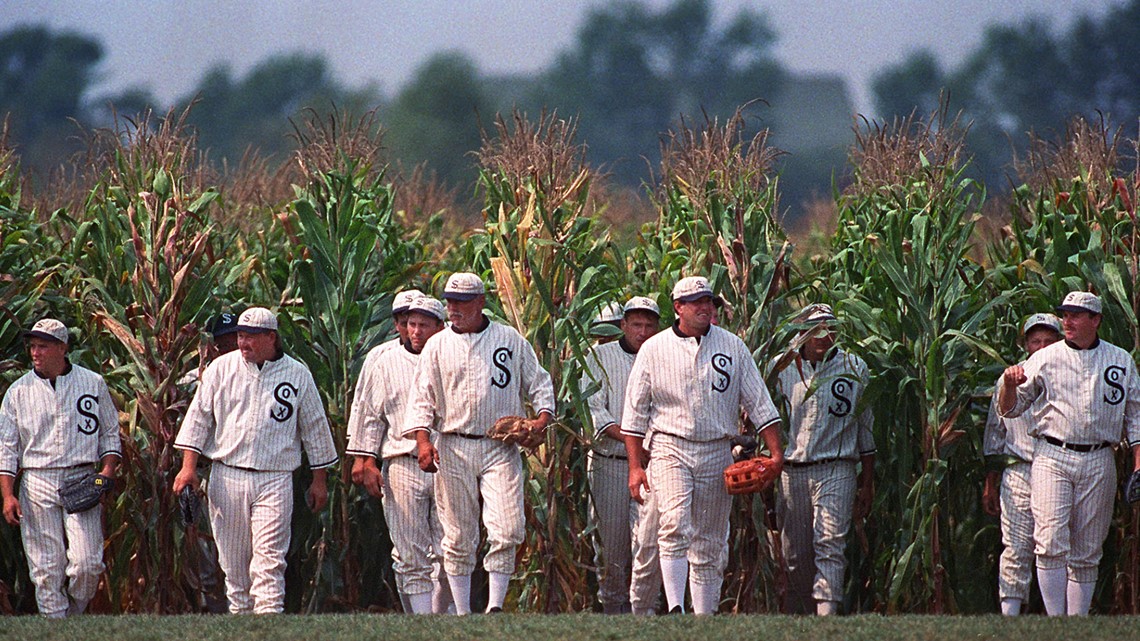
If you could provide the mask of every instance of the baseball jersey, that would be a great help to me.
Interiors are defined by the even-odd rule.
[[[868,378],[867,366],[860,357],[835,348],[822,362],[813,365],[808,359],[798,358],[777,374],[776,384],[788,414],[788,443],[785,450],[785,460],[802,463],[841,459],[855,461],[861,457],[876,453],[872,432],[873,416],[870,407],[859,408]]]
[[[482,437],[500,417],[526,414],[523,395],[529,399],[536,414],[544,411],[553,414],[555,405],[551,376],[539,363],[533,348],[518,331],[500,323],[486,321],[486,327],[480,331],[460,334],[450,327],[429,338],[421,354],[415,377],[413,404],[403,430],[404,435],[419,429],[429,429],[439,421],[438,428],[442,433],[460,433]]]
[[[593,425],[596,431],[594,449],[604,454],[612,456],[624,456],[626,451],[624,443],[604,435],[604,430],[612,425],[621,425],[626,387],[637,353],[629,351],[624,344],[624,339],[595,346],[587,356],[587,374],[582,377],[580,385],[584,389],[596,381],[601,387],[587,399]]]
[[[622,434],[644,437],[650,430],[700,442],[729,438],[739,433],[740,407],[744,407],[754,425],[761,430],[780,419],[748,348],[740,338],[717,326],[711,326],[706,334],[698,338],[682,336],[675,324],[672,329],[658,333],[646,341],[639,351],[629,377],[622,416]]]
[[[338,458],[321,399],[308,367],[287,355],[264,363],[261,368],[243,358],[239,350],[220,357],[210,364],[203,374],[201,383],[190,405],[175,442],[175,448],[191,450],[228,466],[261,471],[292,471],[301,465],[302,446],[314,470],[334,465]]]
[[[1140,382],[1135,363],[1128,352],[1098,338],[1090,349],[1078,349],[1066,341],[1059,341],[1037,351],[1025,363],[1024,370],[1027,381],[1017,387],[1016,403],[1006,417],[1016,417],[1031,409],[1032,424],[1028,433],[1035,437],[1050,437],[1070,443],[1081,444],[1117,443],[1124,439],[1132,446],[1140,443]]]
[[[362,365],[354,392],[353,401],[346,430],[347,439],[350,443],[359,426],[362,415],[358,407],[367,393],[374,385],[372,380],[375,375],[375,361],[382,355],[393,347],[401,345],[399,335],[373,348],[368,352]]]
[[[99,374],[80,366],[70,365],[70,369],[55,379],[55,384],[31,371],[20,377],[9,387],[0,406],[0,474],[15,476],[19,469],[64,468],[97,462],[109,454],[121,457],[121,447],[118,414],[103,378]]]
[[[355,422],[358,428],[350,437],[346,452],[351,455],[387,458],[418,453],[418,447],[414,438],[405,438],[400,435],[402,431],[413,388],[413,376],[420,356],[401,346],[395,349],[386,349],[376,358],[368,358],[362,371],[361,382],[368,381],[365,388],[358,384],[350,424]],[[372,352],[385,347],[381,345]]]
[[[998,398],[1003,381],[1000,376],[996,384],[985,426],[983,437],[983,456],[988,459],[992,457],[1011,456],[1026,462],[1032,462],[1036,439],[1029,434],[1032,423],[1032,413],[1023,413],[1017,417],[1000,417]],[[1024,367],[1024,362],[1020,364]]]

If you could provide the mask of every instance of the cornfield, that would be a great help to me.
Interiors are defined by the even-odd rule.
[[[855,525],[850,537],[846,610],[858,613],[967,613],[995,611],[999,526],[981,510],[982,430],[992,384],[1006,364],[1020,360],[1016,327],[1026,314],[1050,309],[1069,290],[1090,289],[1106,302],[1103,337],[1140,355],[1136,146],[1108,124],[1074,120],[1063,139],[1035,144],[1007,195],[1008,224],[984,234],[977,225],[989,195],[966,177],[965,126],[943,113],[857,127],[849,186],[834,193],[834,231],[812,239],[808,257],[780,222],[779,151],[740,117],[679,126],[662,136],[662,163],[646,193],[659,216],[629,237],[613,237],[605,221],[608,205],[626,196],[608,189],[604,174],[589,165],[573,121],[544,113],[534,121],[519,113],[495,119],[477,156],[481,222],[423,167],[407,171],[384,162],[381,130],[374,116],[307,112],[294,124],[296,153],[280,170],[252,154],[233,170],[215,168],[185,125],[186,113],[121,119],[114,130],[91,132],[88,152],[68,173],[74,185],[26,197],[17,154],[0,140],[0,373],[5,386],[27,369],[20,331],[48,314],[79,330],[71,359],[104,374],[120,412],[125,457],[122,476],[105,515],[107,569],[93,612],[166,614],[200,611],[210,588],[199,579],[200,545],[178,525],[170,485],[180,457],[171,446],[191,394],[179,381],[200,367],[205,321],[221,310],[261,304],[280,311],[285,347],[314,371],[341,452],[354,385],[366,352],[389,336],[391,296],[410,286],[438,295],[449,273],[475,270],[491,287],[488,313],[526,335],[555,382],[559,413],[544,445],[526,459],[526,533],[509,599],[521,612],[581,612],[597,607],[584,457],[593,433],[581,381],[590,342],[589,321],[604,304],[640,294],[653,297],[671,323],[670,287],[682,275],[705,274],[727,301],[718,322],[744,339],[761,366],[785,352],[797,329],[791,318],[807,302],[829,302],[839,314],[844,345],[866,361],[874,374],[864,402],[873,406],[878,450],[873,518]],[[295,511],[287,580],[287,609],[294,612],[389,611],[399,608],[389,558],[391,546],[378,503],[351,484],[344,464],[330,482],[330,507],[318,515]],[[722,612],[778,612],[784,591],[779,550],[764,496],[735,503]],[[1140,555],[1136,518],[1119,500],[1094,602],[1099,612],[1140,613]],[[17,528],[0,528],[0,612],[34,612],[35,603]]]

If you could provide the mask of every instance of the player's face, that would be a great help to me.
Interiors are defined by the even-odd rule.
[[[238,348],[246,361],[260,365],[273,358],[276,354],[276,345],[277,337],[276,332],[271,331],[256,333],[237,331],[237,338]]]
[[[482,324],[482,312],[486,298],[481,295],[467,301],[460,301],[452,299],[447,300],[447,310],[448,318],[457,332],[464,333],[476,331]]]
[[[419,353],[431,336],[442,330],[444,326],[443,322],[432,316],[415,312],[407,314],[406,324],[409,344],[413,353]]]
[[[233,351],[238,348],[236,332],[231,332],[215,339],[214,344],[219,356]]]
[[[674,303],[674,309],[677,315],[682,331],[688,334],[703,333],[707,330],[711,323],[716,311],[714,299],[710,296],[705,296],[696,300],[690,301],[678,301]]]
[[[63,342],[36,337],[28,339],[28,349],[34,370],[44,376],[53,377],[60,375],[65,367],[67,347]]]
[[[407,343],[409,337],[408,332],[408,322],[410,313],[405,312],[394,315],[395,328],[399,336],[401,343]]]
[[[1081,347],[1088,347],[1095,340],[1101,320],[1101,315],[1085,311],[1076,312],[1068,311],[1062,311],[1062,323],[1066,339]]]
[[[1026,337],[1026,349],[1029,355],[1033,354],[1037,351],[1060,340],[1061,336],[1059,333],[1046,327],[1038,327],[1036,328],[1031,328]]]
[[[831,331],[827,329],[819,329],[808,338],[803,346],[803,356],[810,361],[817,362],[823,360],[829,350],[831,350],[835,343],[835,334]]]
[[[633,351],[637,352],[648,338],[656,334],[659,328],[659,320],[657,316],[649,312],[635,310],[627,313],[623,318],[620,325],[627,343]]]

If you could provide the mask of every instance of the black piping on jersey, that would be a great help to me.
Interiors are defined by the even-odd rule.
[[[681,332],[679,328],[679,321],[673,321],[672,329],[676,336],[683,338],[695,338],[699,345],[700,340],[703,336],[707,336],[711,330],[712,326],[711,322],[704,332],[699,336],[689,336]]]
[[[629,344],[625,336],[621,336],[618,341],[619,345],[624,352],[631,355],[636,355],[637,351],[632,348]]]
[[[339,456],[335,456],[331,461],[317,465],[310,465],[310,470],[316,470],[330,467],[336,464],[339,460]]]
[[[1080,351],[1091,350],[1096,349],[1100,344],[1100,340],[1098,335],[1091,344],[1086,348],[1082,348],[1074,343],[1073,343],[1067,339],[1064,339],[1064,343],[1069,347],[1074,350]]]

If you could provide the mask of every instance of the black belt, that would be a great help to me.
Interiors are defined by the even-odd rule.
[[[595,451],[591,451],[591,455],[605,458],[615,460],[619,460],[628,461],[628,456],[622,455],[616,455],[606,454],[601,452]]]
[[[829,463],[841,461],[854,462],[854,460],[837,457],[833,457],[831,458],[823,459],[814,461],[804,462],[789,461],[785,460],[784,465],[785,467],[796,468],[809,467]]]
[[[477,435],[455,432],[448,433],[443,433],[447,435],[457,436],[472,440],[480,440],[486,437],[483,435]]]
[[[1054,438],[1050,436],[1041,436],[1041,438],[1051,445],[1076,452],[1086,453],[1103,449],[1108,447],[1112,447],[1113,443],[1103,442],[1095,444],[1083,444],[1067,443],[1059,439]]]

